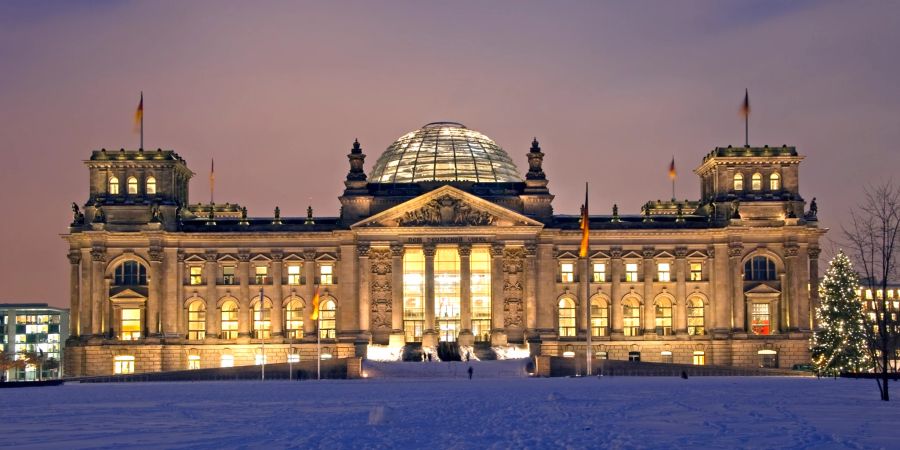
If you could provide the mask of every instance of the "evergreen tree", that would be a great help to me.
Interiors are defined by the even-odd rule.
[[[819,328],[815,331],[811,340],[811,350],[812,360],[819,374],[832,375],[847,371],[857,371],[870,368],[872,363],[867,350],[867,332],[862,305],[857,293],[859,282],[858,277],[848,257],[841,251],[834,258],[819,288],[821,303],[816,312]]]

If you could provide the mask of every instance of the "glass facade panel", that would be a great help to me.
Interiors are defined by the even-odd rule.
[[[403,315],[405,336],[406,342],[421,342],[424,330],[424,305],[425,283],[425,258],[422,249],[412,248],[406,248],[403,257]]]
[[[472,332],[477,342],[490,342],[491,316],[491,258],[489,249],[476,247],[472,249],[470,260],[471,274],[471,304]]]
[[[434,262],[435,317],[440,333],[440,340],[451,342],[456,340],[459,329],[461,292],[460,287],[460,260],[457,248],[453,247],[438,247],[436,251]]]

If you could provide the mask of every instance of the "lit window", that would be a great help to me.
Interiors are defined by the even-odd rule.
[[[237,338],[238,332],[238,313],[237,304],[233,301],[229,300],[224,303],[221,308],[221,339],[233,339]]]
[[[658,281],[663,282],[670,282],[671,280],[670,263],[658,263],[657,267],[658,271]]]
[[[329,299],[323,302],[320,307],[319,316],[319,331],[321,339],[335,339],[336,335],[336,306],[334,301]]]
[[[255,266],[255,284],[259,285],[266,284],[268,281],[267,276],[268,270],[267,266]]]
[[[405,338],[405,342],[421,342],[424,329],[424,310],[425,274],[424,270],[425,258],[422,249],[410,248],[404,250],[403,259],[403,323]]]
[[[303,337],[303,310],[301,300],[294,299],[289,301],[285,309],[285,334],[288,339],[299,339]]]
[[[198,285],[202,284],[202,266],[191,266],[190,269],[190,281],[189,279],[191,285]]]
[[[188,358],[188,370],[193,370],[200,369],[200,356],[198,355],[189,355]]]
[[[108,190],[110,195],[118,195],[119,193],[119,181],[117,177],[113,176],[114,177],[110,177],[108,185],[110,185],[109,186]]]
[[[333,274],[333,266],[329,264],[324,264],[320,266],[320,285],[332,285],[334,281]]]
[[[576,315],[575,308],[575,304],[573,300],[569,298],[564,298],[559,301],[559,312],[558,316],[559,322],[559,337],[576,337],[575,319]]]
[[[690,281],[702,281],[702,263],[690,263]]]
[[[733,182],[733,187],[735,191],[742,191],[743,189],[743,175],[740,173],[738,173],[734,175]]]
[[[606,282],[606,263],[593,263],[593,282]]]
[[[132,176],[127,178],[127,190],[128,194],[132,194],[133,195],[138,193],[138,183],[137,178],[136,178]]]
[[[152,176],[151,176],[146,179],[146,194],[151,195],[155,195],[157,192],[157,184],[156,179]]]
[[[223,284],[228,285],[235,285],[236,283],[235,270],[235,266],[223,266]]]
[[[296,353],[291,353],[287,355],[287,362],[292,363],[299,363],[300,361],[300,354],[295,352]]]
[[[140,309],[134,308],[121,309],[121,340],[136,340],[141,338],[141,313]]]
[[[606,303],[600,299],[594,299],[591,303],[591,328],[592,336],[606,336],[609,323],[609,311]]]
[[[472,333],[476,342],[489,342],[491,326],[491,258],[489,248],[475,247],[471,251],[470,262],[471,283],[470,284]]]
[[[756,335],[767,335],[771,334],[769,304],[765,303],[752,303],[751,332]]]
[[[657,302],[655,310],[655,326],[657,335],[667,336],[672,334],[672,303],[667,299],[662,298]]]
[[[705,335],[705,328],[704,305],[702,299],[694,297],[688,300],[687,311],[688,316],[687,321],[688,328],[687,331],[689,335]]]
[[[561,283],[570,283],[574,282],[574,263],[561,263],[560,268],[561,266]]]
[[[301,265],[288,265],[288,285],[301,285]]]
[[[705,352],[703,351],[694,351],[692,361],[693,365],[705,365]]]
[[[270,337],[271,327],[271,323],[270,318],[272,305],[270,300],[265,299],[261,302],[256,302],[253,307],[253,330],[255,338],[260,339],[266,339]]]
[[[638,336],[640,333],[640,304],[635,298],[628,298],[623,303],[623,332],[625,336]]]
[[[134,356],[122,355],[114,357],[114,374],[129,374],[134,373],[134,364],[135,360]]]
[[[762,189],[762,175],[759,173],[754,173],[751,178],[751,189],[754,191],[758,191]]]
[[[221,355],[220,358],[220,367],[226,368],[233,367],[234,365],[234,359],[233,355]]]
[[[755,256],[746,262],[744,266],[744,281],[769,281],[778,279],[774,262],[770,259],[764,256]]]
[[[118,266],[115,271],[114,278],[114,285],[126,286],[145,285],[147,284],[147,279],[146,268],[142,265],[135,261],[126,261]]]
[[[781,184],[780,175],[777,173],[772,173],[770,176],[769,180],[770,190],[775,191],[780,190],[781,188]]]
[[[626,266],[626,282],[639,282],[638,271],[638,263],[628,263],[624,266]]]
[[[777,352],[774,350],[768,349],[758,350],[758,355],[760,359],[759,366],[763,368],[777,368],[778,366]]]
[[[660,352],[661,358],[661,362],[669,364],[673,363],[673,354],[671,351],[665,350]]]
[[[259,353],[255,354],[255,365],[259,365],[266,364],[267,362],[267,355],[266,355]]]
[[[198,300],[190,303],[188,310],[188,339],[193,340],[201,340],[205,338],[206,318],[206,309],[204,303]]]
[[[456,342],[460,327],[460,309],[461,295],[460,272],[460,260],[457,248],[439,247],[436,251],[434,261],[434,279],[435,313],[436,323],[440,342]]]

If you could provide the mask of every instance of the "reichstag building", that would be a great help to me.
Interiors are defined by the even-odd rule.
[[[70,376],[194,369],[316,359],[319,338],[323,358],[364,357],[375,349],[430,349],[454,344],[489,360],[512,347],[538,355],[579,357],[589,350],[598,358],[700,364],[785,367],[809,361],[808,343],[817,296],[819,239],[826,231],[817,225],[815,201],[808,203],[800,196],[798,170],[803,158],[794,147],[719,147],[704,155],[693,172],[701,179],[699,196],[693,201],[650,201],[635,215],[590,215],[590,263],[579,263],[580,225],[578,211],[557,214],[542,163],[545,155],[536,139],[527,151],[528,168],[522,173],[502,147],[486,136],[459,123],[439,122],[412,131],[389,145],[366,173],[361,144],[352,143],[339,217],[281,217],[277,209],[271,217],[251,217],[238,204],[190,204],[187,188],[194,173],[174,150],[97,150],[86,161],[91,192],[83,207],[73,203],[74,219],[64,237],[69,247],[71,301],[70,336],[64,363]],[[318,320],[309,319],[315,292],[321,299]],[[592,349],[585,348],[586,333],[592,334]]]

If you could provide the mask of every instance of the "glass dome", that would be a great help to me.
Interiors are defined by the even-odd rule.
[[[369,177],[371,183],[410,183],[432,181],[468,181],[485,183],[498,182],[521,182],[522,180],[515,165],[507,153],[490,138],[461,124],[453,122],[434,122],[401,137],[388,147],[376,162]]]

